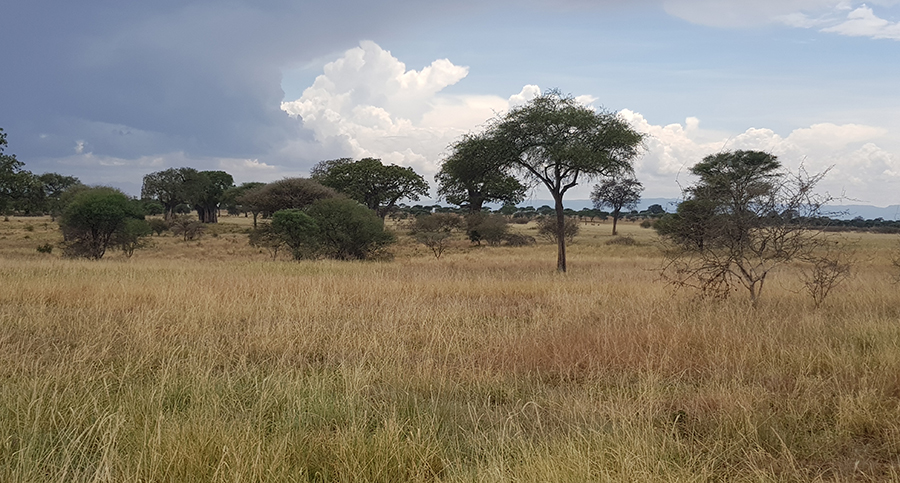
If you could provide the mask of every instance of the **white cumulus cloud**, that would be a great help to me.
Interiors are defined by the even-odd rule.
[[[777,23],[798,28],[817,28],[824,32],[833,33],[848,36],[862,36],[877,39],[887,39],[900,40],[900,22],[892,22],[878,16],[870,6],[858,0],[755,0],[751,2],[743,0],[664,0],[663,4],[666,11],[672,15],[694,23],[716,27],[747,27],[764,24]],[[883,7],[888,7],[899,4],[899,0],[874,0],[867,3]]]
[[[847,20],[831,27],[824,28],[822,31],[836,33],[847,36],[859,36],[868,37],[876,39],[885,39],[900,40],[900,22],[892,22],[878,17],[871,8],[864,5],[850,12],[847,16]]]
[[[697,118],[687,118],[684,124],[654,125],[638,113],[624,109],[620,114],[637,129],[647,134],[647,153],[636,165],[637,176],[646,184],[648,193],[669,197],[678,195],[678,184],[690,185],[689,168],[707,155],[730,150],[765,150],[778,156],[787,170],[796,171],[802,164],[809,172],[821,172],[827,169],[832,169],[820,185],[821,189],[837,196],[844,194],[850,198],[883,205],[897,203],[896,193],[900,185],[900,155],[880,147],[878,143],[888,139],[889,132],[883,128],[854,124],[818,123],[805,128],[797,128],[784,137],[768,128],[750,128],[743,132],[729,135],[701,129]]]
[[[435,173],[448,145],[465,133],[478,130],[491,118],[540,95],[541,89],[536,85],[525,85],[521,91],[506,98],[494,95],[455,95],[442,92],[444,88],[462,80],[469,71],[447,60],[437,61],[419,71],[407,69],[406,65],[373,42],[364,42],[326,66],[323,72],[298,100],[282,103],[282,109],[291,115],[302,118],[303,125],[315,133],[315,142],[297,144],[291,151],[307,151],[313,148],[339,156],[382,158],[384,162],[410,166],[427,178]],[[764,127],[749,128],[742,132],[732,133],[703,127],[699,118],[689,117],[682,123],[657,125],[631,109],[618,113],[637,130],[646,134],[646,154],[635,162],[637,176],[645,184],[647,197],[677,197],[680,193],[679,185],[690,184],[689,168],[704,157],[721,151],[741,149],[765,150],[778,155],[787,169],[796,170],[802,164],[811,172],[819,172],[834,166],[821,186],[823,190],[874,203],[886,204],[895,203],[900,181],[900,155],[888,129],[860,124],[817,123],[782,134]],[[570,193],[572,198],[588,199],[591,186],[587,181]],[[248,166],[241,160],[243,169],[260,173],[269,171],[266,166]],[[589,105],[596,99],[588,94],[576,98]],[[532,196],[539,199],[543,196],[539,188]]]
[[[344,155],[358,158],[370,156],[380,158],[385,162],[411,166],[423,174],[430,175],[436,172],[441,155],[449,144],[465,133],[476,128],[520,99],[522,103],[540,93],[538,86],[528,86],[508,101],[498,96],[451,95],[440,92],[466,77],[469,68],[458,66],[446,59],[437,60],[420,70],[407,70],[406,65],[374,42],[362,41],[359,47],[349,50],[339,59],[326,65],[323,72],[299,99],[282,103],[282,109],[292,116],[300,116],[305,127],[313,131],[319,143],[335,146]]]

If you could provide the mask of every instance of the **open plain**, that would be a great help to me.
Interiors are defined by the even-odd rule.
[[[0,223],[0,481],[8,482],[497,481],[900,481],[900,292],[892,259],[899,247],[896,235],[854,234],[842,237],[860,253],[851,277],[817,308],[802,289],[797,272],[788,266],[773,275],[755,309],[740,291],[725,301],[699,300],[693,292],[673,289],[658,277],[662,256],[652,231],[624,222],[619,229],[637,243],[611,245],[610,224],[585,225],[569,249],[569,273],[554,272],[556,246],[544,241],[533,247],[473,247],[460,236],[439,260],[396,228],[399,239],[390,262],[277,261],[247,244],[248,218],[224,217],[200,239],[186,242],[170,234],[152,237],[153,245],[127,258],[115,251],[100,261],[68,260],[35,249],[62,240],[57,225],[48,218],[16,218]]]

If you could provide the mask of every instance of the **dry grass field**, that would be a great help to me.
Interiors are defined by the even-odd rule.
[[[619,226],[637,245],[608,245],[610,225],[585,226],[569,251],[569,274],[555,274],[555,247],[545,242],[526,248],[472,247],[460,238],[440,260],[402,235],[391,262],[292,262],[249,247],[245,232],[250,220],[226,217],[198,240],[186,242],[172,236],[152,237],[154,245],[129,259],[114,251],[99,262],[62,259],[34,248],[61,240],[56,225],[48,219],[16,218],[0,223],[0,482],[370,481],[374,482],[801,481],[900,481],[900,296],[890,256],[900,246],[895,235],[852,235],[862,255],[852,277],[816,310],[790,266],[774,274],[755,310],[742,292],[724,302],[697,300],[691,292],[673,290],[657,277],[661,260],[652,231],[626,223]]]

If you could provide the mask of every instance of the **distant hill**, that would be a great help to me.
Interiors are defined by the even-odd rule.
[[[885,220],[900,220],[900,205],[892,205],[885,207],[880,207],[869,205],[828,205],[825,210],[825,215],[836,219],[851,219],[859,216],[865,219],[872,219],[881,218]],[[638,205],[638,211],[646,210],[650,205],[659,204],[668,212],[674,212],[681,199],[669,198],[645,198]],[[565,200],[565,207],[577,210],[593,207],[592,201],[584,199]],[[553,206],[553,200],[527,200],[519,205],[538,207],[544,205]]]

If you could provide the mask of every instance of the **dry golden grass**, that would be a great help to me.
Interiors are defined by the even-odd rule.
[[[890,260],[897,238],[883,235],[854,235],[863,257],[855,274],[817,310],[789,268],[775,274],[756,310],[740,292],[726,302],[697,301],[690,292],[671,291],[655,274],[661,261],[650,231],[625,223],[619,229],[637,241],[634,246],[608,245],[610,225],[586,226],[570,250],[570,273],[555,274],[555,247],[544,243],[529,248],[471,247],[460,238],[440,260],[402,236],[393,262],[291,262],[248,247],[244,231],[250,220],[226,218],[198,241],[184,242],[172,236],[154,237],[155,246],[128,259],[115,252],[99,262],[67,260],[34,251],[37,245],[58,242],[59,236],[49,219],[15,219],[0,225],[0,481],[577,481],[900,481],[900,300]]]

